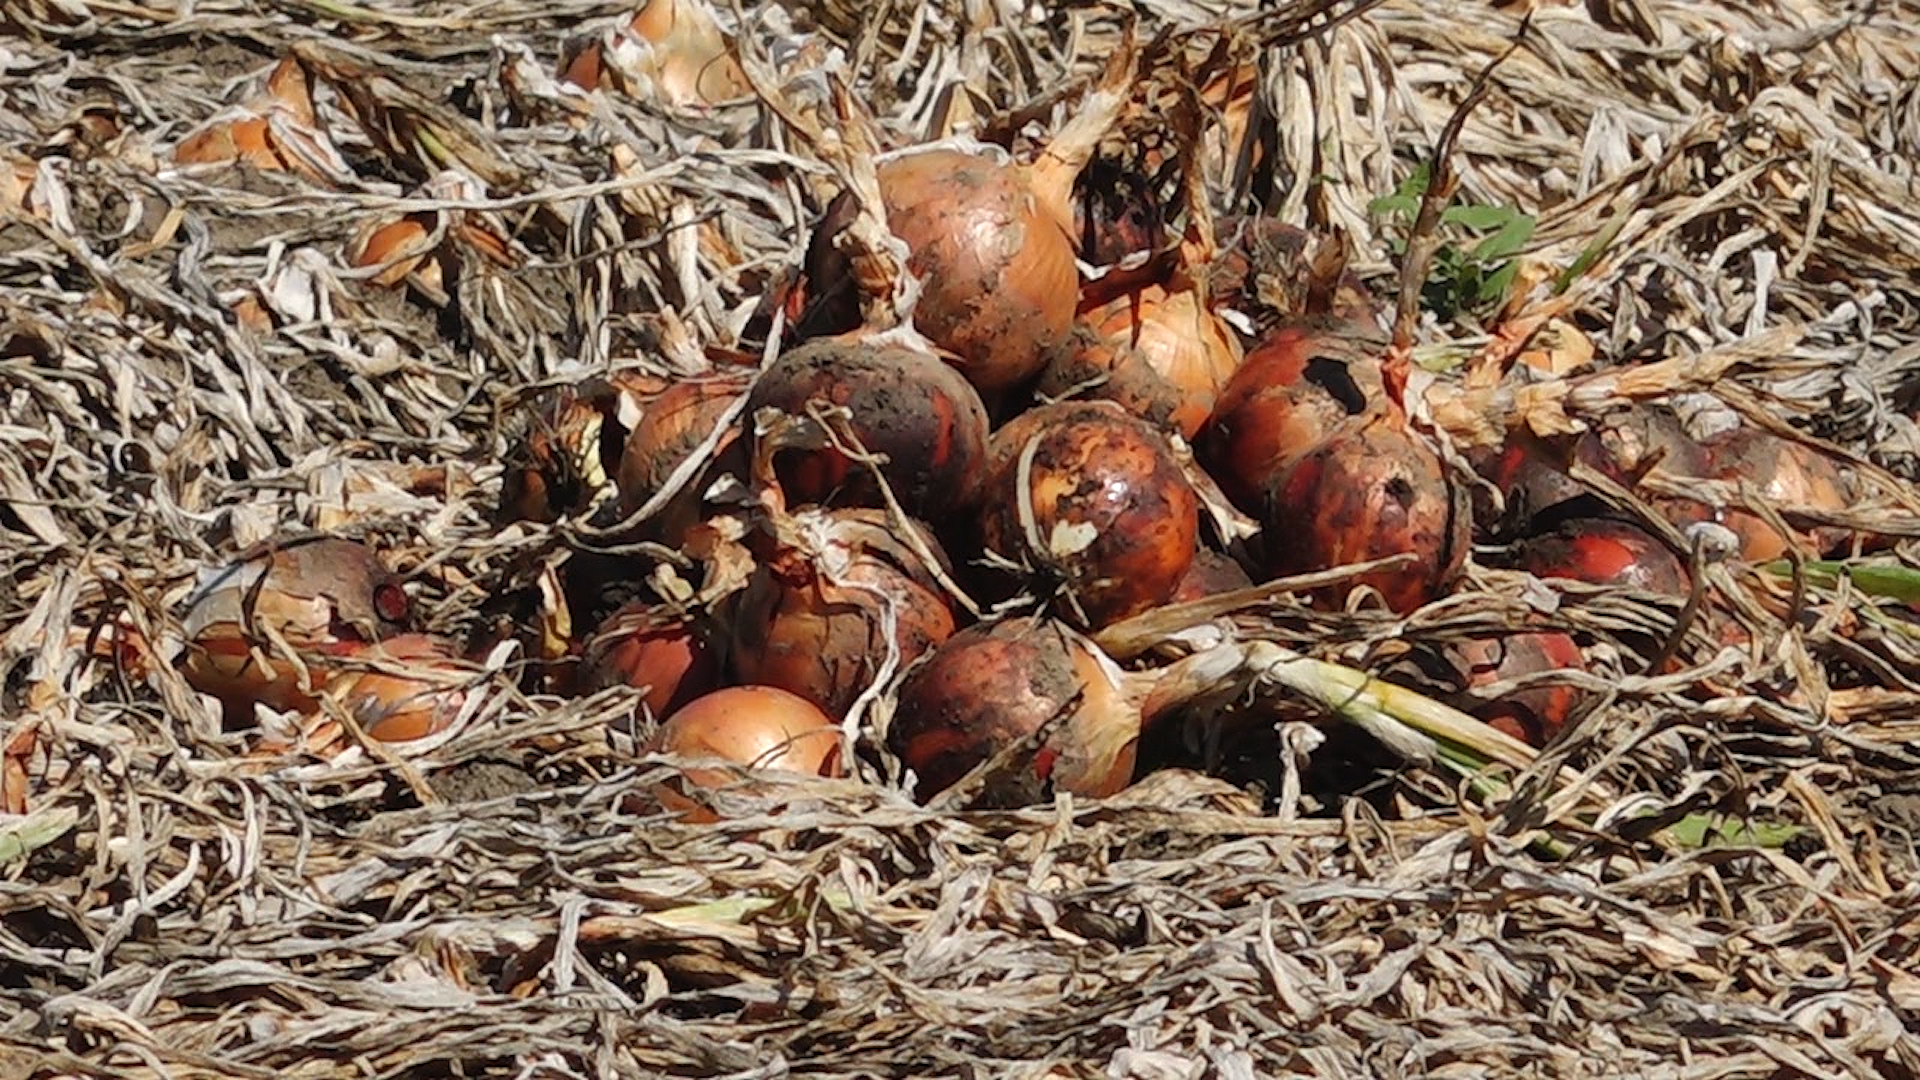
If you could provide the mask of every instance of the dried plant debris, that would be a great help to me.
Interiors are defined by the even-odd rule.
[[[364,1078],[1472,1076],[1736,1078],[1918,1075],[1920,828],[1920,551],[1920,215],[1911,196],[1920,154],[1920,5],[1781,0],[1752,3],[1143,0],[1129,5],[667,0],[523,6],[354,0],[141,5],[31,0],[0,5],[0,1075],[24,1078]],[[812,520],[743,483],[753,380],[808,313],[808,241],[836,193],[875,178],[862,152],[985,139],[1030,162],[1127,41],[1139,44],[1138,92],[1089,173],[1198,201],[1203,228],[1260,213],[1304,232],[1260,234],[1281,260],[1203,244],[1238,334],[1299,306],[1364,321],[1416,242],[1433,262],[1393,405],[1453,473],[1519,431],[1566,444],[1587,496],[1670,561],[1666,592],[1637,579],[1543,582],[1552,558],[1482,534],[1448,595],[1395,614],[1351,586],[1365,567],[1194,591],[1097,633],[1133,681],[1158,664],[1219,679],[1139,737],[1138,756],[1167,766],[1098,800],[1047,788],[1052,719],[940,799],[909,788],[886,737],[910,656],[868,673],[843,723],[844,778],[744,768],[701,796],[715,821],[682,820],[655,797],[678,766],[651,751],[643,676],[603,677],[581,646],[612,613],[721,651],[768,544]],[[816,407],[808,424],[907,569],[958,612],[1023,612],[1049,599],[983,592],[944,515],[916,523],[845,415]],[[1825,457],[1844,502],[1813,505],[1766,477],[1618,450],[1621,417],[1662,408],[1707,444],[1741,423]],[[1190,222],[1176,209],[1082,275],[1166,272]],[[272,699],[206,690],[207,588],[218,578],[224,670],[279,680]],[[307,572],[291,602],[262,568],[317,540],[368,562]],[[1201,535],[1239,552],[1249,521],[1208,486]],[[1205,115],[1187,162],[1145,105],[1179,101]],[[670,452],[622,464],[643,416]],[[1783,537],[1779,558],[1742,561],[1746,529]],[[1662,508],[1709,503],[1728,528],[1673,522]],[[1548,671],[1525,658],[1574,640],[1585,662]],[[974,798],[1013,771],[1035,806]],[[698,381],[697,407],[653,409]],[[932,349],[904,324],[887,347]]]

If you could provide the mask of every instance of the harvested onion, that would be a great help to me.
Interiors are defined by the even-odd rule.
[[[411,614],[411,601],[398,579],[371,548],[354,540],[319,538],[264,548],[202,575],[182,620],[188,648],[181,659],[182,673],[196,690],[218,697],[230,719],[245,719],[256,703],[280,710],[308,711],[315,707],[317,694],[337,668],[333,658],[404,630]]]
[[[894,538],[884,513],[863,510],[801,511],[781,522],[777,549],[759,563],[733,618],[731,664],[737,681],[779,687],[804,697],[836,717],[845,715],[856,699],[886,671],[889,658],[897,671],[946,638],[956,629],[951,609],[910,550]]]
[[[880,471],[908,514],[933,518],[953,510],[985,461],[988,430],[986,411],[977,392],[959,373],[932,354],[897,341],[852,338],[815,341],[786,352],[762,373],[748,402],[749,416],[769,406],[803,417],[811,400],[848,409],[848,425],[868,452],[886,456]],[[830,445],[784,450],[775,458],[776,474],[787,502],[863,506],[883,506],[872,472]]]
[[[1130,44],[1115,52],[1104,81],[1088,95],[1077,115],[1030,166],[1018,164],[1000,148],[983,144],[915,148],[882,157],[875,167],[888,228],[908,247],[908,268],[923,285],[912,318],[919,332],[954,357],[953,362],[989,400],[1034,378],[1065,343],[1073,324],[1079,284],[1073,236],[1074,218],[1071,196],[1075,180],[1126,104],[1133,54]],[[817,228],[807,255],[807,276],[815,301],[806,321],[813,332],[834,333],[853,329],[858,321],[851,262],[837,241],[855,214],[851,193],[842,193]]]
[[[589,690],[620,684],[642,689],[641,707],[654,718],[667,716],[697,697],[720,687],[720,665],[717,651],[710,644],[704,632],[690,618],[639,598],[618,608],[599,625],[583,648],[581,685]]]
[[[843,774],[840,731],[834,722],[809,701],[783,690],[762,686],[742,686],[718,690],[693,700],[669,717],[648,744],[649,751],[690,759],[713,759],[750,769],[777,770],[810,776],[837,777]],[[654,790],[661,803],[691,822],[712,822],[718,818],[711,808],[687,794],[685,788],[722,789],[740,782],[734,769],[695,766],[681,770],[680,785],[662,784]]]
[[[1689,575],[1679,559],[1657,538],[1637,525],[1613,519],[1577,519],[1564,523],[1552,532],[1523,541],[1514,554],[1516,565],[1542,578],[1559,578],[1601,585],[1612,585],[1657,593],[1684,594],[1689,588]]]
[[[612,88],[636,97],[652,97],[672,106],[711,105],[746,95],[750,87],[731,51],[731,44],[703,0],[647,0],[623,27],[581,44],[562,59],[561,79],[583,89]]]
[[[626,441],[616,476],[620,514],[626,518],[644,507],[696,452],[746,391],[748,378],[743,373],[725,372],[675,383],[650,403]],[[672,545],[702,518],[703,490],[724,472],[744,473],[744,449],[738,438],[739,424],[729,425],[712,457],[648,523],[650,534]]]
[[[400,634],[353,650],[350,656],[366,665],[342,671],[329,682],[326,692],[359,723],[369,737],[387,743],[405,743],[443,732],[457,718],[469,692],[464,684],[474,671],[446,641],[424,634]]]
[[[1801,443],[1750,427],[1739,427],[1712,441],[1707,448],[1712,478],[1732,483],[1758,481],[1754,495],[1767,506],[1833,512],[1849,510],[1854,498],[1849,479],[1832,459]],[[1800,545],[1820,555],[1845,545],[1851,533],[1838,528],[1793,529],[1785,536],[1760,516],[1734,505],[1721,512],[1720,519],[1740,540],[1742,557],[1754,562],[1766,562],[1784,557],[1790,546]]]
[[[1140,699],[1121,672],[1093,644],[1055,620],[1024,617],[960,632],[936,650],[902,682],[888,738],[891,748],[918,777],[917,796],[923,801],[952,786],[975,767],[1038,730],[1061,712],[1068,718],[1035,754],[1028,770],[1004,780],[991,801],[1015,806],[1040,801],[1049,788],[1085,796],[1105,796],[1121,790],[1131,779],[1141,726]]]
[[[1193,562],[1198,534],[1199,501],[1161,432],[1110,402],[1070,402],[1036,407],[1011,421],[992,437],[980,504],[984,509],[983,536],[987,549],[1006,560],[1031,566],[1065,585],[1071,604],[1092,627],[1104,625],[1166,603],[1176,592]]]
[[[1456,646],[1456,653],[1470,688],[1481,688],[1497,682],[1553,671],[1584,671],[1584,657],[1570,635],[1556,631],[1526,631],[1469,639]],[[1517,689],[1497,699],[1470,698],[1462,707],[1491,726],[1536,747],[1544,746],[1564,728],[1582,699],[1579,689],[1564,683],[1547,683]]]

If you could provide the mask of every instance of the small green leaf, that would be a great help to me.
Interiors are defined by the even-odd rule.
[[[1518,262],[1508,262],[1481,282],[1477,291],[1477,297],[1480,303],[1491,305],[1504,300],[1511,288],[1519,266]]]
[[[1556,280],[1554,290],[1555,295],[1565,292],[1573,282],[1586,273],[1598,261],[1620,232],[1627,220],[1627,214],[1623,212],[1616,215],[1587,246],[1569,267],[1560,274]]]
[[[1519,252],[1531,238],[1536,226],[1536,220],[1528,215],[1516,214],[1490,236],[1480,242],[1473,250],[1473,256],[1483,261],[1492,262],[1508,258]]]
[[[1509,206],[1485,204],[1464,204],[1451,207],[1442,215],[1442,221],[1479,232],[1490,232],[1504,228],[1520,214]]]

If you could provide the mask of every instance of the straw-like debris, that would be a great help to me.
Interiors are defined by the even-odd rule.
[[[634,743],[634,692],[553,693],[540,645],[570,632],[558,567],[625,543],[600,476],[580,476],[576,504],[502,527],[497,510],[542,399],[595,378],[673,380],[777,350],[812,225],[860,153],[831,134],[851,100],[884,150],[959,131],[1051,132],[1128,29],[1151,56],[1252,63],[1261,105],[1207,175],[1346,246],[1346,268],[1392,296],[1405,231],[1379,210],[1460,116],[1448,167],[1461,199],[1535,216],[1507,310],[1416,328],[1415,410],[1463,447],[1491,426],[1576,427],[1623,401],[1662,397],[1825,445],[1853,463],[1864,496],[1824,522],[1726,483],[1730,504],[1891,538],[1920,537],[1920,209],[1920,8],[1910,3],[1293,3],[1145,1],[1125,6],[798,1],[721,7],[668,54],[626,30],[633,6],[220,0],[178,5],[0,2],[0,975],[0,1076],[32,1078],[867,1076],[1483,1076],[1810,1077],[1919,1075],[1920,665],[1908,595],[1800,558],[1773,568],[1722,560],[1693,536],[1693,598],[1568,587],[1474,564],[1459,591],[1406,617],[1312,606],[1274,588],[1112,632],[1125,659],[1167,660],[1231,640],[1260,642],[1268,676],[1219,707],[1275,709],[1263,743],[1220,746],[1206,723],[1176,733],[1216,775],[1168,769],[1116,796],[1015,810],[922,808],[869,760],[846,780],[782,780],[716,793],[719,824],[681,824],[648,796],[671,768]],[[205,573],[256,545],[316,531],[366,540],[391,556],[427,631],[485,643],[453,727],[400,753],[341,712],[325,756],[277,715],[238,726],[180,676],[184,605]],[[1597,646],[1574,728],[1539,756],[1424,733],[1425,763],[1387,758],[1333,718],[1399,725],[1379,697],[1300,694],[1294,656],[1422,686],[1418,656],[1515,625],[1577,631]],[[718,529],[660,557],[662,589],[690,597],[740,575],[738,538]],[[1527,380],[1472,384],[1491,355],[1543,349]],[[1552,357],[1552,336],[1499,337],[1577,320],[1591,352]],[[1699,491],[1655,474],[1622,501]],[[1699,616],[1710,600],[1743,632],[1732,644]],[[653,501],[696,483],[694,460]]]

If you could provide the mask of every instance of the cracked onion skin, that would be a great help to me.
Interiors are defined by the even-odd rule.
[[[1175,595],[1194,560],[1199,527],[1199,502],[1161,432],[1110,402],[1065,402],[1035,407],[1006,424],[990,441],[987,471],[978,501],[983,510],[982,535],[986,548],[1004,558],[1030,565],[1065,584],[1089,625],[1099,627],[1165,604]],[[1021,470],[1031,443],[1031,461],[1023,488]],[[1031,529],[1023,519],[1023,505],[1032,507]]]
[[[1079,282],[1067,190],[1053,196],[1031,172],[995,151],[940,148],[913,151],[878,162],[876,172],[889,228],[909,248],[908,268],[925,286],[914,311],[914,324],[930,341],[953,356],[952,362],[988,399],[1032,380],[1064,344],[1074,322]],[[845,332],[859,324],[850,263],[833,242],[852,214],[852,198],[844,193],[829,207],[807,254],[807,276],[819,297],[804,329],[808,334]]]
[[[997,778],[982,800],[992,805],[1017,806],[1043,801],[1055,790],[1093,798],[1113,794],[1131,782],[1141,725],[1140,710],[1091,643],[1050,618],[1028,617],[965,629],[937,648],[901,682],[888,738],[891,749],[917,776],[916,797],[924,803],[954,785],[975,767],[1035,732],[1056,715],[1070,709],[1069,717],[1015,774]]]
[[[828,570],[839,558],[815,558],[797,549],[784,549],[761,561],[740,598],[733,617],[730,653],[734,676],[739,682],[777,687],[803,697],[835,717],[843,717],[883,668],[891,645],[902,668],[953,634],[956,622],[943,594],[912,567],[901,563],[912,556],[862,541],[861,534],[885,532],[884,516],[862,511],[837,511],[828,519],[851,552],[836,575]],[[885,620],[889,603],[895,617],[890,643]]]
[[[195,690],[218,697],[228,720],[245,720],[258,703],[281,711],[310,711],[317,706],[317,695],[337,668],[331,657],[352,653],[362,645],[404,632],[412,616],[412,604],[399,576],[391,571],[373,548],[358,541],[322,536],[280,545],[263,545],[202,576],[182,618],[188,646],[180,661],[182,673]],[[298,652],[308,671],[307,680],[272,641],[277,636]]]
[[[812,703],[785,690],[761,685],[723,688],[694,699],[670,716],[648,741],[648,751],[694,759],[714,759],[747,768],[784,771],[802,775],[833,778],[844,775],[840,732],[835,722]],[[658,784],[653,791],[665,807],[679,812],[683,820],[699,823],[718,820],[712,808],[686,794],[686,788],[720,789],[741,784],[743,778],[723,767],[689,767],[682,770],[678,783]]]
[[[1249,352],[1220,392],[1211,417],[1195,439],[1196,455],[1227,496],[1246,513],[1256,513],[1275,478],[1336,433],[1384,414],[1387,405],[1378,362],[1367,342],[1355,341],[1303,323],[1279,328]]]
[[[988,432],[987,412],[977,391],[960,373],[932,354],[899,343],[837,338],[809,342],[784,353],[761,375],[749,399],[748,417],[769,406],[803,417],[810,400],[819,399],[850,411],[850,426],[867,451],[887,457],[880,470],[908,515],[934,519],[954,509],[985,461]],[[789,504],[819,503],[840,506],[885,506],[870,469],[830,447],[784,450],[775,460],[776,475]]]

